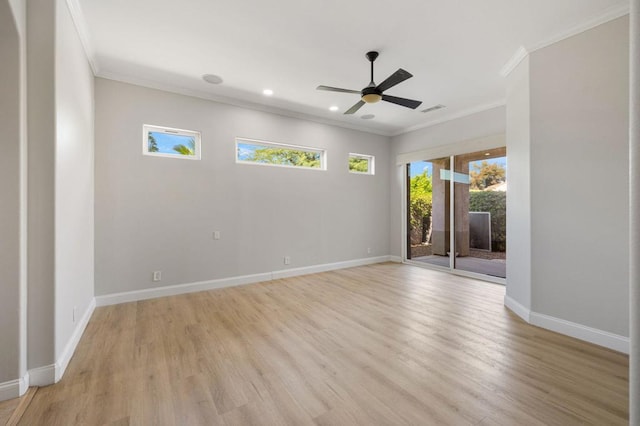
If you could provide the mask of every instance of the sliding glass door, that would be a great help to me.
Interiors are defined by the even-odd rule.
[[[502,147],[459,155],[409,163],[406,167],[407,206],[407,260],[436,267],[499,278],[506,279],[506,170],[507,166],[506,149]]]
[[[447,174],[450,169],[450,157],[441,158],[412,163],[407,165],[408,189],[407,193],[408,211],[407,259],[439,266],[449,267],[450,229],[449,207],[451,190]]]

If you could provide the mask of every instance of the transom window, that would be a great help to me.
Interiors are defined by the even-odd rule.
[[[322,170],[326,170],[326,151],[322,149],[248,139],[240,138],[236,138],[236,162],[239,163],[263,165],[302,168]]]
[[[362,154],[350,153],[349,156],[349,172],[359,174],[363,174],[374,175],[374,156]]]
[[[143,155],[177,158],[200,160],[201,156],[201,136],[199,132],[195,131],[156,126],[152,125],[143,125]]]

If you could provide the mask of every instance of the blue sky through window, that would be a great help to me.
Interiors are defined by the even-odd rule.
[[[150,135],[154,137],[158,148],[158,153],[166,154],[170,154],[181,155],[173,149],[174,146],[179,145],[184,145],[188,147],[190,143],[193,138],[192,136],[180,135],[169,134],[160,132],[149,132]]]
[[[256,149],[262,148],[261,146],[248,144],[244,143],[237,143],[237,159],[242,161],[246,161],[253,157],[253,153],[254,153]]]

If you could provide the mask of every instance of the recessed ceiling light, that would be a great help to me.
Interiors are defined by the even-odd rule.
[[[339,107],[338,109],[338,106],[332,106],[328,109],[331,111],[338,111]]]
[[[219,76],[211,74],[206,74],[202,76],[203,80],[211,84],[221,84],[223,81],[223,79]]]
[[[272,96],[274,92],[272,91],[274,90],[268,89],[264,89],[263,92],[264,95],[267,96]]]
[[[373,114],[366,114],[362,116],[361,117],[361,118],[367,120],[372,119],[376,116]]]

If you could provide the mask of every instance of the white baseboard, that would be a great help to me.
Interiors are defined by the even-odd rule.
[[[117,293],[99,296],[95,298],[98,307],[176,295],[210,290],[243,285],[290,277],[298,276],[371,264],[393,261],[393,256],[380,256],[333,263],[281,270],[258,274],[241,276],[205,281],[167,286],[127,292]]]
[[[532,311],[510,297],[505,295],[504,301],[504,305],[528,323],[539,327],[572,337],[627,354],[630,352],[630,342],[629,338],[562,319],[539,313]]]
[[[530,323],[530,317],[531,313],[530,309],[519,303],[509,296],[505,295],[504,298],[504,305],[521,318],[528,323]]]
[[[385,262],[390,261],[390,256],[378,256],[380,257],[375,257],[352,260],[311,266],[305,267],[288,269],[277,271],[271,273],[273,280],[311,274],[355,267]]]
[[[47,386],[55,383],[56,372],[56,365],[54,364],[47,365],[29,370],[29,386]]]
[[[24,377],[14,380],[6,382],[0,383],[0,402],[19,397],[23,395],[27,390],[29,386],[29,375],[27,372]]]
[[[67,343],[62,353],[56,362],[55,367],[55,373],[54,378],[56,383],[61,379],[68,365],[83,334],[96,307],[96,300],[93,298],[76,327],[71,337]]]
[[[20,392],[19,380],[13,380],[1,383],[0,384],[0,401],[3,401],[16,398],[20,395],[19,390]]]
[[[20,396],[24,395],[27,391],[30,385],[30,377],[29,372],[26,372],[23,378],[19,379],[19,392]]]
[[[267,281],[272,280],[271,273],[265,273],[263,274],[258,274],[242,276],[182,284],[118,293],[96,296],[96,305],[98,307],[163,297],[203,291]]]
[[[403,260],[401,256],[397,256],[389,255],[391,256],[386,256],[388,257],[388,261],[396,263],[403,263]]]
[[[556,332],[611,349],[622,353],[629,354],[630,350],[630,340],[629,338],[569,321],[539,313],[531,312],[530,319],[531,324]]]
[[[32,369],[27,372],[23,394],[29,386],[47,386],[58,382],[62,377],[74,353],[83,333],[87,326],[96,306],[95,298],[90,301],[89,305],[77,325],[59,358],[57,359],[56,363]]]

